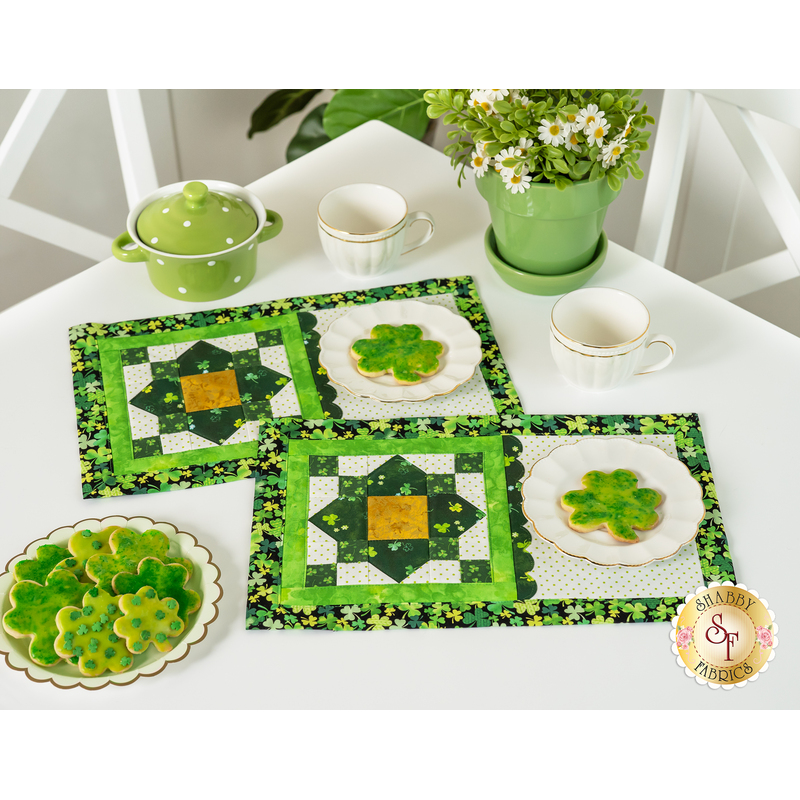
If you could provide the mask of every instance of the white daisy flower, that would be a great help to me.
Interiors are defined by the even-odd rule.
[[[489,142],[479,142],[481,141],[475,143],[475,149],[478,155],[483,158],[489,159],[490,157],[486,152],[486,147]]]
[[[518,147],[521,157],[526,157],[528,154],[528,150],[532,148],[535,143],[535,139],[523,138],[519,142]]]
[[[488,170],[490,160],[485,155],[481,155],[478,150],[475,150],[472,155],[471,165],[474,171],[476,177],[482,177]]]
[[[602,122],[598,121],[592,122],[584,131],[590,147],[595,144],[599,147],[603,144],[603,140],[608,134],[609,127],[606,121],[602,119]]]
[[[477,107],[481,107],[488,114],[494,114],[494,109],[493,102],[488,99],[483,90],[475,89],[470,93],[470,105]]]
[[[580,130],[580,126],[577,121],[577,114],[565,114],[566,120],[561,122],[564,129],[565,134],[569,139],[569,134]]]
[[[632,128],[631,124],[635,116],[636,115],[632,114],[628,118],[622,135],[625,137],[629,136],[630,132],[631,132]]]
[[[596,104],[589,104],[586,109],[582,109],[576,117],[576,123],[583,132],[588,135],[590,126],[597,122],[601,123],[605,126],[605,116],[604,112],[600,111]]]
[[[482,91],[484,95],[489,101],[494,102],[501,100],[509,94],[510,90],[508,89],[483,89]]]
[[[543,120],[539,127],[539,140],[547,144],[556,146],[562,144],[566,139],[561,121],[557,119],[552,122],[548,122],[547,120]]]
[[[602,166],[607,169],[615,165],[618,159],[628,147],[620,137],[606,144],[603,148],[601,153],[597,159],[602,161]]]
[[[502,165],[504,169],[509,168],[513,169],[513,167],[506,167],[503,163],[506,159],[519,158],[523,155],[521,151],[518,147],[508,147],[503,150],[495,157],[497,162]]]
[[[580,151],[581,145],[577,137],[577,132],[573,130],[567,136],[564,142],[565,149],[573,151]]]
[[[527,96],[520,94],[519,90],[512,89],[509,96],[509,102],[516,103],[514,102],[519,101],[523,108],[527,108],[531,101]]]
[[[532,179],[528,174],[528,167],[523,167],[522,173],[518,175],[512,170],[503,170],[502,175],[503,180],[506,185],[506,189],[514,193],[524,193],[530,184]]]

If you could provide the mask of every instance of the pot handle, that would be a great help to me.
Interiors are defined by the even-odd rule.
[[[268,209],[265,209],[267,222],[273,223],[269,226],[264,226],[258,236],[258,242],[259,244],[278,235],[281,231],[283,227],[283,219],[278,213]]]
[[[138,245],[132,248],[129,246],[134,244],[133,240],[129,233],[126,231],[115,239],[112,243],[112,254],[119,260],[126,262],[142,262],[148,260],[147,252],[141,249]]]

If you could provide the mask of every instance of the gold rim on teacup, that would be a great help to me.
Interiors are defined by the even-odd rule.
[[[627,348],[647,335],[651,323],[651,319],[648,308],[640,299],[629,293],[614,287],[591,287],[594,288],[608,288],[625,295],[639,303],[644,310],[647,317],[647,323],[645,329],[639,336],[624,342],[617,343],[610,345],[597,345],[575,339],[566,334],[559,329],[555,322],[555,313],[558,305],[567,295],[559,299],[553,306],[551,310],[551,315],[550,326],[556,338],[566,347],[574,352],[582,352],[568,347],[565,341],[561,341],[562,338],[579,346],[595,350],[620,350],[623,348]],[[621,352],[628,352],[633,349],[638,348],[630,348],[630,350],[624,350]],[[575,293],[585,291],[581,289],[578,289]]]
[[[408,215],[408,204],[404,196],[392,188],[382,184],[363,183],[344,185],[331,190],[318,202],[317,215],[321,228],[333,238],[356,243],[371,241],[380,241],[385,238],[389,238],[399,232],[404,224]],[[365,186],[378,187],[392,193],[402,200],[405,210],[399,221],[382,229],[362,233],[340,229],[325,221],[320,211],[323,204],[332,194],[355,186]],[[390,231],[395,231],[381,239],[370,239],[366,237],[378,236]],[[347,239],[337,236],[333,232],[340,233],[359,238],[353,239]]]

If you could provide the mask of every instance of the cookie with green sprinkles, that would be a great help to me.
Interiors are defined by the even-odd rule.
[[[75,575],[75,577],[84,582],[89,583],[88,577],[86,577],[84,568],[81,564],[80,560],[72,556],[70,556],[54,566],[50,574],[55,571],[60,570],[65,570],[70,572]]]
[[[148,557],[141,561],[135,573],[122,572],[113,578],[113,590],[120,595],[137,593],[144,587],[152,588],[160,598],[171,598],[178,602],[178,616],[185,625],[189,614],[196,612],[200,608],[201,600],[199,594],[184,587],[189,577],[184,567],[178,564],[164,564],[156,558]]]
[[[67,545],[72,556],[79,560],[81,566],[85,567],[86,561],[94,555],[111,554],[112,550],[109,540],[112,533],[120,529],[120,526],[109,526],[100,531],[94,532],[88,529],[75,532],[70,538]]]
[[[166,556],[171,543],[165,533],[157,530],[149,530],[138,533],[122,527],[110,534],[109,541],[111,553],[91,556],[87,561],[85,567],[87,575],[103,590],[112,592],[112,579],[121,572],[135,572],[140,562],[147,557],[153,557],[166,564],[182,565],[190,578],[194,566],[188,559]]]
[[[109,670],[115,673],[126,672],[132,665],[133,661],[123,639],[114,631],[114,625],[121,617],[119,602],[121,598],[112,595],[96,587],[91,587],[84,596],[81,607],[68,606],[60,610],[56,616],[56,623],[59,633],[54,644],[55,651],[62,657],[68,659],[76,658],[81,675],[95,677]]]
[[[37,548],[36,555],[33,559],[25,559],[18,562],[14,567],[14,576],[16,581],[34,581],[40,584],[44,584],[47,577],[57,564],[70,556],[70,552],[64,548],[54,544],[46,544]]]
[[[161,652],[167,652],[174,646],[170,640],[178,636],[184,631],[185,625],[179,616],[179,606],[177,601],[170,597],[161,599],[151,586],[143,586],[134,594],[124,594],[119,599],[119,606],[123,615],[114,622],[114,630],[124,640],[129,651],[136,654],[144,653],[151,643]]]
[[[30,637],[29,654],[32,660],[39,665],[48,667],[58,663],[61,657],[53,647],[59,632],[56,622],[57,613],[66,606],[73,606],[80,603],[87,590],[87,585],[82,583],[69,570],[56,570],[46,578],[44,585],[28,580],[17,583],[11,588],[9,595],[12,608],[4,614],[2,622],[7,633],[16,638]]]
[[[438,356],[442,354],[444,348],[441,342],[433,340],[423,340],[423,331],[419,326],[411,324],[398,325],[382,324],[372,328],[369,339],[362,339],[352,343],[350,355],[357,360],[357,371],[367,377],[378,377],[389,372],[398,384],[405,385],[417,384],[425,377],[429,377],[437,372],[440,367]]]
[[[638,477],[631,470],[617,469],[610,473],[595,470],[585,474],[581,482],[585,489],[568,492],[561,497],[561,507],[571,512],[568,521],[570,528],[582,533],[604,528],[618,541],[632,543],[640,541],[635,529],[643,531],[653,529],[659,523],[659,516],[655,509],[663,500],[660,492],[647,488],[638,488]]]

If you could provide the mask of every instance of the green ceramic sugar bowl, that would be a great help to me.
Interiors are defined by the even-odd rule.
[[[112,244],[112,252],[117,259],[127,262],[146,262],[150,280],[159,291],[173,298],[197,302],[222,299],[239,291],[255,276],[258,244],[278,235],[283,225],[281,215],[265,208],[256,195],[242,187],[222,181],[204,180],[177,183],[166,186],[143,198],[129,213],[126,232],[117,237]]]

